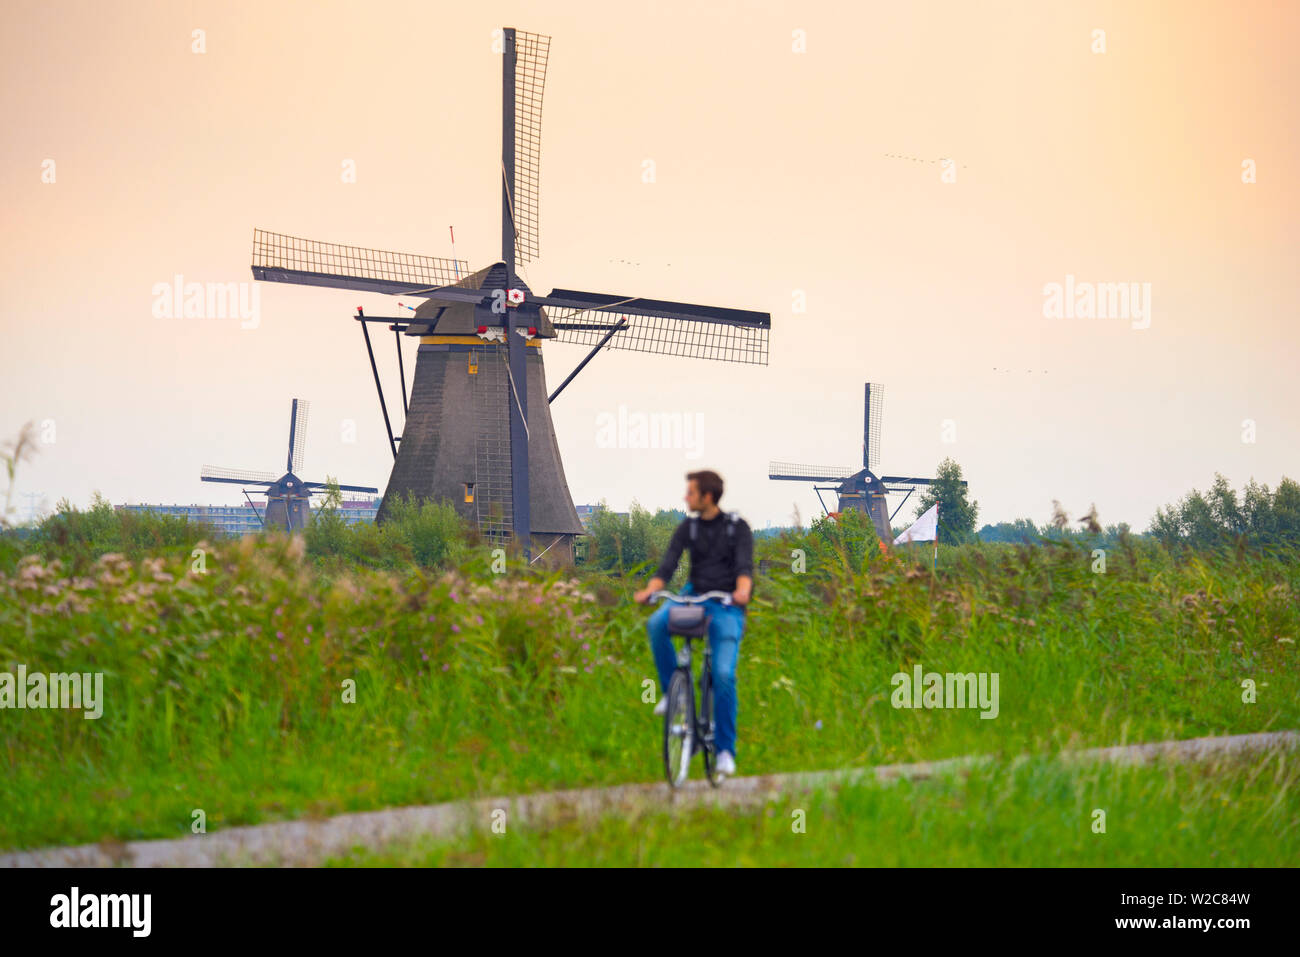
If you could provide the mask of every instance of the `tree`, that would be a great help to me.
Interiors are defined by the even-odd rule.
[[[987,524],[980,529],[978,535],[979,539],[986,542],[1030,543],[1038,541],[1039,531],[1033,520],[1022,518],[1009,522],[1001,522],[996,525]]]
[[[1167,545],[1183,545],[1198,548],[1215,548],[1230,544],[1243,537],[1252,545],[1300,545],[1300,484],[1284,476],[1275,492],[1252,480],[1244,487],[1240,499],[1222,475],[1217,474],[1208,493],[1193,490],[1175,503],[1158,509],[1151,523],[1151,532]]]
[[[879,538],[873,522],[866,513],[855,509],[847,509],[834,516],[825,516],[814,518],[808,534],[804,539],[806,549],[813,561],[813,565],[821,570],[841,566],[859,572],[865,567],[869,556],[876,554],[879,548]]]
[[[962,483],[962,469],[952,458],[945,458],[938,467],[934,484],[924,488],[915,514],[917,518],[937,503],[939,507],[939,541],[945,544],[956,544],[972,540],[978,514],[978,502],[969,501],[966,488]]]

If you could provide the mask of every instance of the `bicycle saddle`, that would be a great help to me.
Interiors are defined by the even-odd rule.
[[[685,637],[703,637],[707,632],[709,620],[704,607],[699,605],[680,605],[670,607],[668,623],[670,632]]]

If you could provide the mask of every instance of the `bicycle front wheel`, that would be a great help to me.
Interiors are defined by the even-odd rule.
[[[689,672],[682,667],[674,671],[668,687],[665,716],[663,753],[666,777],[672,787],[678,787],[686,780],[695,742],[695,716],[693,694]]]

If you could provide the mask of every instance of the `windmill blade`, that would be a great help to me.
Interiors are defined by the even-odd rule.
[[[931,486],[936,483],[936,479],[916,477],[883,476],[879,479],[887,488],[887,492],[894,493],[909,492],[917,488]],[[967,484],[963,482],[963,487]]]
[[[224,482],[235,484],[249,484],[272,485],[280,478],[272,473],[214,467],[204,465],[201,471],[201,481]]]
[[[515,242],[515,263],[520,266],[538,257],[539,187],[542,105],[551,37],[515,30],[506,30],[507,44],[513,34],[515,63],[513,83],[514,157],[512,182],[507,182]]]
[[[413,294],[418,291],[455,284],[469,273],[468,263],[460,260],[392,252],[321,242],[255,229],[253,245],[252,272],[255,279],[390,294]]]
[[[866,383],[864,403],[864,431],[863,466],[874,472],[879,462],[884,388],[881,384]]]
[[[309,401],[301,399],[294,399],[292,409],[288,456],[288,470],[295,473],[299,472],[302,466],[305,449],[305,430],[307,422],[309,409]]]
[[[595,346],[625,318],[627,323],[609,341],[608,348],[766,366],[771,319],[768,313],[667,301],[556,289],[545,297],[533,297],[531,301],[545,307],[559,341]]]
[[[340,484],[336,487],[342,491],[349,491],[369,493],[378,493],[378,488],[372,487]],[[313,482],[305,482],[304,486],[310,489],[323,491],[328,489],[329,483]]]
[[[807,481],[841,481],[857,473],[855,469],[841,467],[804,465],[785,462],[772,462],[769,467],[769,479],[774,480]]]

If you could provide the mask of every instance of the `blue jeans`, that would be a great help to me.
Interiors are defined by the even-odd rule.
[[[714,691],[716,752],[728,751],[736,757],[736,725],[738,709],[736,690],[736,669],[739,648],[746,620],[746,611],[743,606],[725,605],[714,598],[703,604],[710,618],[709,635],[712,663],[712,680]],[[665,694],[673,672],[677,666],[676,652],[668,626],[668,615],[673,603],[665,599],[647,621],[647,630],[661,687]],[[688,583],[682,594],[689,594],[693,591]]]

